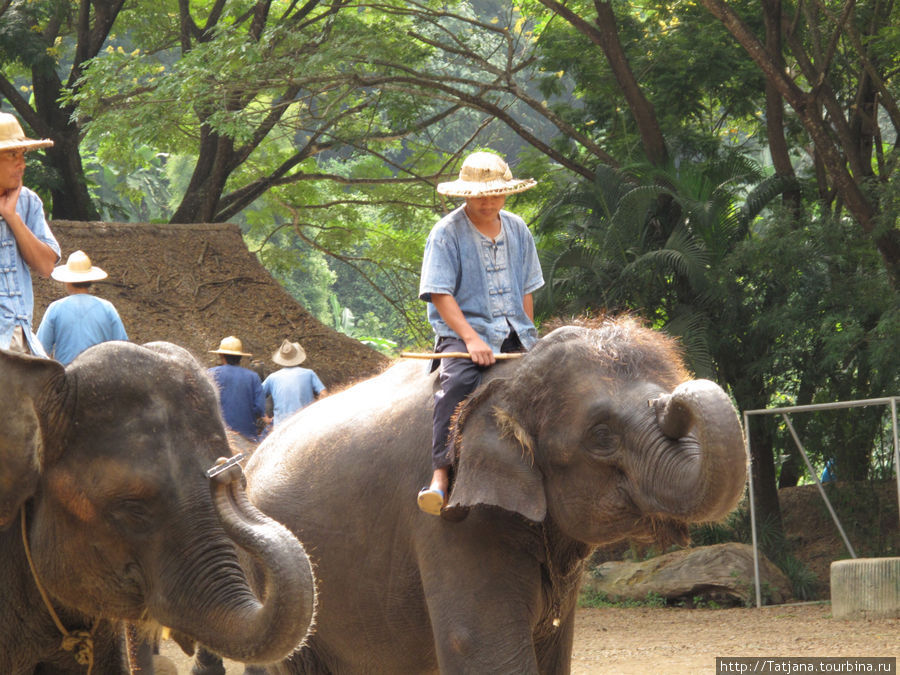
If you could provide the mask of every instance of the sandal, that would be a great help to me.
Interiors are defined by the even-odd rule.
[[[443,492],[437,488],[423,487],[418,494],[417,501],[419,509],[430,515],[440,515],[442,509],[445,504],[445,496]]]

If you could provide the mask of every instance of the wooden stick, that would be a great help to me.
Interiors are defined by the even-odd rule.
[[[466,352],[423,353],[403,352],[399,355],[403,358],[430,359],[457,358],[465,358],[470,359],[471,355]],[[519,358],[525,355],[523,352],[513,352],[509,353],[498,353],[494,354],[494,358],[498,360]]]

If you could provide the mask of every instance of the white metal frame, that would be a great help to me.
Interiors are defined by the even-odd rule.
[[[852,401],[783,407],[745,411],[743,415],[744,423],[745,447],[750,468],[748,473],[752,544],[754,559],[754,569],[756,602],[757,608],[762,607],[759,568],[759,556],[758,552],[753,484],[752,457],[749,436],[749,416],[756,415],[781,414],[834,521],[852,558],[857,557],[822,486],[817,472],[813,467],[786,413],[808,412],[831,409],[862,407],[873,405],[890,405],[892,417],[894,455],[894,468],[897,482],[898,504],[900,504],[900,443],[898,443],[898,423],[897,408],[900,397],[887,397]]]

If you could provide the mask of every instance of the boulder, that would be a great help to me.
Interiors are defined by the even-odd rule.
[[[603,594],[613,601],[630,600],[644,600],[649,596],[658,596],[670,601],[713,601],[724,604],[753,604],[755,597],[753,547],[739,543],[725,543],[716,545],[679,550],[640,562],[607,561],[587,570],[582,589]],[[760,553],[760,582],[766,602],[780,605],[790,599],[790,582],[780,570]]]

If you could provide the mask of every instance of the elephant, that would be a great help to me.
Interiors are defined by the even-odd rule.
[[[0,673],[130,673],[129,654],[122,650],[126,624],[137,636],[130,646],[141,646],[164,625],[189,649],[195,641],[233,660],[263,664],[281,661],[304,641],[313,618],[316,585],[306,551],[293,534],[249,504],[239,463],[231,456],[213,382],[188,351],[169,343],[108,342],[89,348],[66,367],[55,361],[0,349],[0,408],[5,412],[0,437],[0,605]],[[254,559],[258,573],[246,574],[242,558]]]
[[[263,441],[245,467],[249,499],[262,511],[286,525],[306,546],[317,574],[317,623],[304,646],[271,672],[316,673],[567,673],[570,669],[577,591],[589,557],[597,546],[625,539],[686,543],[689,523],[721,520],[735,507],[744,489],[747,467],[742,428],[729,396],[712,381],[690,378],[675,340],[644,326],[638,318],[622,316],[554,329],[521,359],[500,361],[485,371],[481,384],[458,408],[451,427],[452,484],[440,518],[418,510],[415,496],[430,477],[432,397],[439,384],[418,361],[399,361],[379,375],[315,403],[296,414]]]

